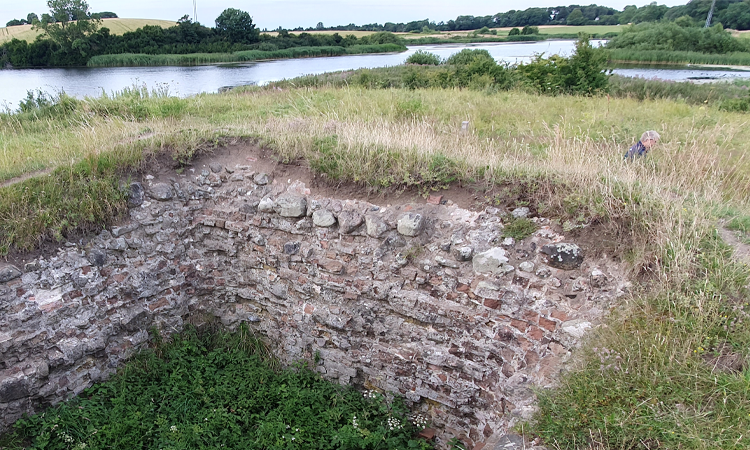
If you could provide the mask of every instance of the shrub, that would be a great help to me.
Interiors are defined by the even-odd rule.
[[[419,50],[408,57],[406,61],[407,64],[426,65],[440,65],[441,61],[440,57],[432,53],[421,50]]]
[[[524,26],[520,33],[520,35],[534,35],[539,34],[539,27],[526,25],[527,26]]]
[[[606,64],[606,56],[601,49],[594,49],[589,42],[588,36],[582,34],[576,44],[576,50],[570,58],[565,58],[558,55],[553,55],[549,58],[545,58],[541,55],[537,55],[531,63],[519,65],[518,69],[525,76],[525,83],[537,92],[551,94],[569,93],[591,95],[598,92],[606,91],[608,86],[608,76],[605,72]]]
[[[449,65],[466,65],[479,60],[490,61],[495,62],[494,58],[489,53],[487,50],[479,49],[465,49],[452,55],[445,60],[444,64]]]
[[[515,27],[509,31],[509,36],[513,36],[520,35],[521,33],[519,29]]]

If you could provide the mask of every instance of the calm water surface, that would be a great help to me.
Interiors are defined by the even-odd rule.
[[[40,89],[49,93],[64,92],[77,97],[98,96],[104,93],[110,94],[135,84],[156,87],[168,87],[170,93],[181,96],[187,96],[205,92],[216,92],[221,88],[255,84],[260,85],[271,82],[305,75],[336,71],[393,66],[404,63],[407,57],[420,49],[434,53],[444,58],[465,48],[486,49],[496,60],[510,63],[527,62],[537,53],[570,55],[574,48],[575,41],[544,41],[525,43],[500,43],[415,46],[402,53],[280,60],[242,64],[178,67],[77,68],[0,70],[0,107],[16,108],[19,100],[25,98],[27,91]],[[750,77],[750,72],[725,70],[643,68],[618,68],[613,72],[624,75],[680,81],[692,78],[721,78]],[[595,46],[601,41],[594,41]]]

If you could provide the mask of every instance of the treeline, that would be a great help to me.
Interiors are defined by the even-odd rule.
[[[23,25],[33,25],[38,22],[43,23],[56,23],[57,21],[54,17],[49,14],[42,14],[41,18],[35,13],[29,13],[25,19],[12,19],[6,23],[6,27],[9,27]],[[96,19],[103,19],[118,18],[117,14],[113,12],[105,11],[106,12],[94,13],[91,16]],[[75,16],[70,19],[76,20]]]
[[[545,25],[611,25],[663,21],[672,21],[685,16],[698,23],[705,23],[712,0],[691,0],[685,5],[670,7],[653,2],[640,8],[634,5],[627,6],[621,11],[608,7],[595,5],[574,5],[545,8],[534,7],[523,10],[511,10],[507,12],[484,16],[461,15],[454,20],[435,22],[428,19],[402,23],[387,22],[383,24],[372,23],[359,26],[354,24],[326,27],[321,22],[314,28],[297,27],[294,31],[330,30],[339,31],[378,31],[401,32],[450,31],[475,30],[482,28],[538,26]],[[721,23],[724,27],[742,30],[750,29],[750,3],[746,0],[717,0],[712,23]]]
[[[250,34],[251,38],[245,33],[235,38],[229,33],[216,28],[210,28],[183,18],[174,26],[166,29],[158,26],[145,26],[137,30],[120,35],[113,35],[108,28],[104,27],[86,36],[79,38],[68,47],[51,39],[39,39],[31,43],[15,39],[0,46],[0,67],[40,67],[85,66],[92,57],[103,55],[134,54],[146,55],[235,53],[245,51],[271,52],[300,47],[331,47],[346,48],[354,46],[386,44],[400,44],[400,40],[392,33],[378,33],[360,38],[353,36],[302,33],[298,34],[283,32],[277,36]]]

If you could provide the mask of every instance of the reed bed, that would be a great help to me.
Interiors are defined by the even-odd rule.
[[[137,54],[118,54],[94,56],[86,63],[90,67],[158,66],[183,65],[195,65],[240,62],[274,59],[285,59],[311,57],[338,56],[352,54],[384,53],[405,51],[406,49],[403,45],[393,44],[380,44],[378,45],[356,45],[348,47],[333,46],[311,47],[295,47],[287,49],[271,51],[251,50],[228,53],[167,54],[163,55]]]

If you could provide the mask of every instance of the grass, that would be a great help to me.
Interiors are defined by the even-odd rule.
[[[124,165],[136,165],[128,156],[161,151],[188,154],[225,136],[249,137],[274,150],[283,161],[305,161],[321,174],[334,179],[380,187],[418,186],[432,190],[452,181],[508,186],[523,192],[523,200],[545,216],[564,222],[604,224],[630,247],[620,255],[637,285],[581,350],[557,389],[540,393],[540,413],[530,427],[551,446],[562,448],[626,448],[739,449],[748,447],[750,371],[721,372],[706,362],[729,350],[747,355],[750,331],[746,326],[748,268],[731,260],[729,249],[715,235],[720,210],[732,210],[736,217],[750,217],[750,164],[745,154],[750,135],[746,114],[721,110],[717,103],[691,104],[687,99],[543,96],[516,90],[366,89],[348,77],[375,76],[374,70],[289,81],[277,87],[237,89],[228,93],[178,99],[134,89],[116,96],[71,102],[66,108],[32,110],[22,114],[0,115],[0,173],[4,179],[39,168],[61,166],[95,155],[111,154]],[[658,130],[663,138],[646,160],[624,162],[621,155],[645,129]],[[29,180],[13,187],[58,199],[59,193],[43,193]],[[13,226],[15,215],[0,216],[2,226]],[[470,133],[460,133],[461,122],[469,120]],[[136,136],[148,130],[152,137],[139,141]],[[52,180],[63,179],[63,172],[53,173]]]
[[[110,29],[112,35],[121,35],[126,32],[133,31],[146,25],[157,26],[164,28],[168,28],[176,25],[176,22],[164,20],[152,19],[136,19],[119,18],[115,19],[103,19],[101,25]],[[15,38],[21,40],[25,40],[32,43],[43,32],[36,30],[32,30],[32,25],[21,25],[10,27],[0,27],[0,45]]]
[[[396,44],[382,44],[380,45],[356,45],[348,47],[331,46],[313,47],[295,47],[282,50],[270,51],[250,50],[231,53],[168,54],[162,55],[138,54],[115,54],[94,56],[86,63],[90,67],[156,66],[187,65],[195,65],[234,62],[244,62],[261,60],[329,56],[337,56],[353,54],[359,54],[397,52],[405,51],[406,47]]]
[[[19,438],[32,442],[31,448],[57,450],[92,448],[156,448],[189,449],[207,448],[252,449],[291,448],[388,450],[400,448],[431,449],[432,445],[414,436],[425,427],[412,417],[401,399],[370,391],[365,394],[326,381],[304,363],[285,369],[274,368],[272,359],[267,358],[267,346],[243,324],[235,333],[225,333],[218,329],[198,331],[191,327],[162,343],[157,335],[154,348],[135,357],[111,380],[91,387],[76,398],[49,409],[45,413],[18,421],[15,426],[15,437],[7,437],[11,449],[20,449]]]
[[[721,54],[711,54],[695,52],[656,50],[611,49],[607,50],[610,61],[621,62],[658,63],[693,64],[720,65],[743,66],[750,66],[750,53],[746,52],[740,52]]]

